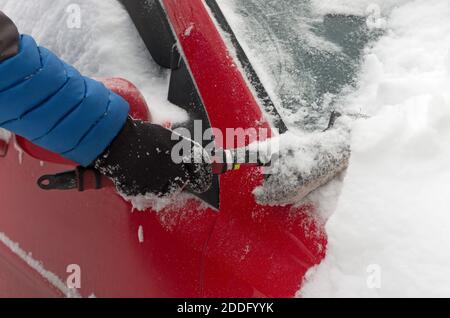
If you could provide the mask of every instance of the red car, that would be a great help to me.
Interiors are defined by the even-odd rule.
[[[326,250],[326,239],[322,227],[313,220],[314,206],[264,206],[257,204],[252,191],[265,180],[261,167],[247,167],[216,177],[213,188],[201,198],[191,198],[182,205],[171,205],[160,211],[138,212],[109,186],[101,190],[77,191],[43,191],[36,183],[39,177],[73,169],[72,164],[15,137],[1,146],[0,171],[0,296],[51,297],[69,296],[126,297],[293,297],[301,287],[306,272],[322,260]],[[155,61],[162,66],[172,70],[168,95],[169,101],[187,110],[192,120],[202,120],[204,128],[265,128],[286,131],[286,127],[215,0],[122,0]],[[110,86],[131,102],[135,117],[150,119],[145,106],[132,85],[124,89],[110,82]],[[66,283],[74,273],[80,274],[80,289],[70,289]],[[191,122],[185,128],[194,129]]]

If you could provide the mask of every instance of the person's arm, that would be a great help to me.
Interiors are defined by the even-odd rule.
[[[19,49],[19,34],[16,26],[4,13],[0,11],[0,62],[9,58],[17,54]]]
[[[45,48],[38,46],[32,37],[25,35],[20,36],[14,24],[5,15],[1,13],[0,36],[0,45],[2,57],[0,61],[0,127],[8,130],[29,140],[45,149],[52,151],[85,167],[92,166],[113,180],[121,191],[127,195],[135,195],[151,193],[163,196],[172,190],[189,185],[197,192],[207,191],[211,182],[211,170],[209,165],[187,164],[176,164],[171,157],[171,149],[177,142],[172,140],[172,132],[160,126],[138,121],[128,117],[129,105],[123,98],[115,94],[101,83],[80,74],[77,70],[60,59],[53,53]]]
[[[3,25],[0,32],[3,49],[2,54],[5,58],[0,62],[0,127],[8,130],[29,140],[35,144],[54,152],[83,166],[89,166],[106,149],[121,130],[128,116],[129,106],[125,100],[108,89],[103,84],[92,79],[81,75],[77,70],[60,59],[52,51],[37,45],[33,37],[26,35],[17,36],[17,30],[12,21],[2,14]]]

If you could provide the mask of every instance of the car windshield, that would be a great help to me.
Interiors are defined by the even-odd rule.
[[[343,111],[337,100],[355,85],[363,49],[378,35],[368,29],[366,17],[349,15],[327,14],[320,13],[309,0],[285,0],[281,1],[265,0],[217,0],[219,5],[236,36],[251,62],[261,81],[288,127],[311,132],[327,129],[333,111]]]

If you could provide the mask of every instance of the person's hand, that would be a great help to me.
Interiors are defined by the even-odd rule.
[[[197,193],[204,193],[210,188],[212,181],[212,168],[202,147],[190,140],[180,137],[183,142],[188,143],[192,151],[191,155],[184,158],[185,162],[177,163],[179,158],[173,158],[173,149],[181,140],[173,140],[173,132],[160,126],[128,118],[125,126],[109,147],[94,163],[94,167],[104,175],[112,179],[120,192],[128,196],[152,194],[160,196],[166,196],[185,188]]]

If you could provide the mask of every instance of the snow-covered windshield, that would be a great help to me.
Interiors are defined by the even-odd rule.
[[[264,0],[219,0],[218,3],[266,89],[277,107],[288,127],[310,131],[322,130],[327,127],[331,113],[337,108],[336,99],[348,88],[354,86],[359,68],[363,50],[369,42],[379,33],[368,27],[366,16],[334,14],[323,14],[311,0],[286,0],[282,1]]]

